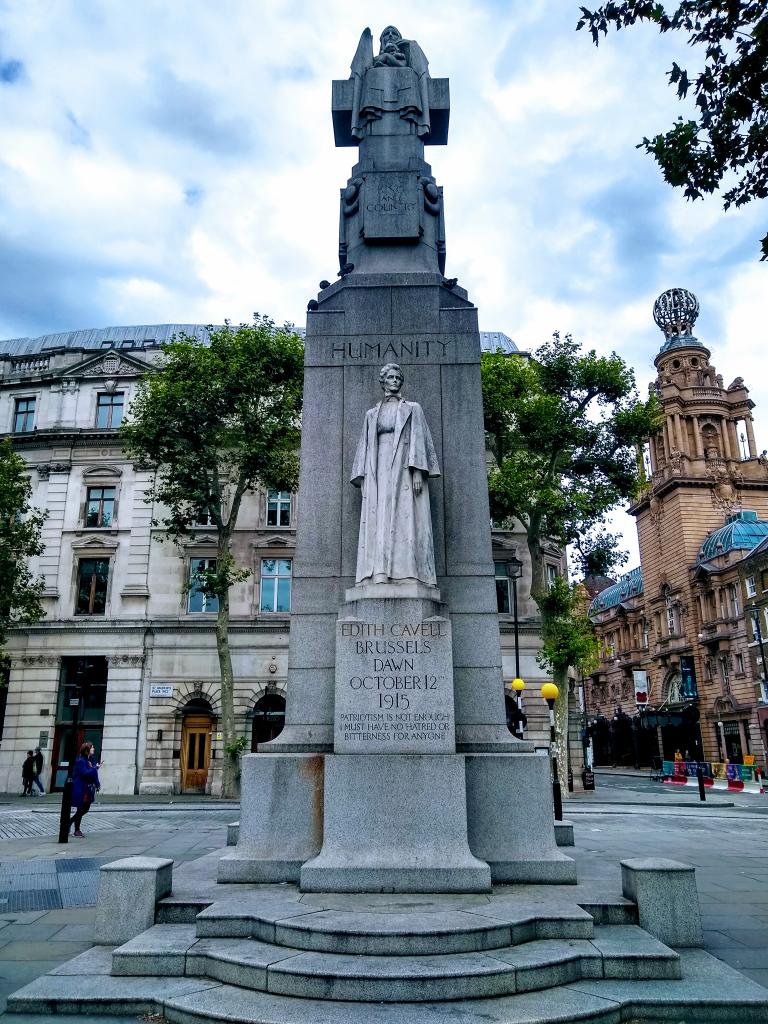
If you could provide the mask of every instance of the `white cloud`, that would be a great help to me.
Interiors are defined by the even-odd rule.
[[[367,23],[377,36],[385,24],[380,4],[280,0],[169,4],[162,0],[62,0],[43,8],[10,0],[4,4],[3,56],[23,65],[15,81],[0,86],[0,247],[0,335],[8,336],[120,322],[246,319],[254,309],[299,323],[320,279],[335,277],[338,194],[356,157],[353,149],[333,149],[329,80],[347,76],[360,32]],[[756,263],[759,238],[765,229],[756,206],[724,215],[716,198],[692,205],[665,186],[653,161],[634,147],[643,135],[664,130],[682,111],[664,76],[673,59],[694,60],[683,39],[642,26],[609,37],[595,50],[586,34],[574,32],[579,6],[556,0],[518,0],[511,4],[446,0],[438,11],[393,0],[385,18],[422,43],[433,75],[450,77],[452,102],[450,145],[426,150],[438,180],[445,187],[449,274],[458,276],[479,306],[482,327],[504,331],[530,349],[560,328],[602,351],[617,350],[635,365],[642,391],[654,373],[652,361],[662,339],[651,320],[651,304],[662,289],[678,284],[696,290],[702,305],[699,333],[725,377],[744,375],[757,403],[758,444],[768,444],[761,418],[768,388],[759,360],[764,341],[764,266]]]

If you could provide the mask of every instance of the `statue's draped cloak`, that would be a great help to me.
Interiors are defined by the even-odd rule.
[[[351,116],[351,131],[354,138],[361,139],[366,133],[366,127],[370,122],[381,118],[384,111],[397,111],[400,117],[413,123],[418,136],[428,135],[430,131],[430,118],[428,92],[428,62],[422,50],[414,40],[399,40],[398,47],[405,56],[406,64],[402,67],[375,67],[370,29],[366,29],[361,37],[356,54],[351,66],[353,82],[353,104]]]
[[[392,580],[417,580],[427,585],[436,585],[435,565],[429,494],[426,478],[440,475],[434,444],[421,405],[399,398],[393,432],[379,434],[379,417],[383,402],[368,410],[356,452],[351,477],[353,483],[362,484],[362,497],[356,578],[357,583],[369,581],[382,574]],[[414,469],[422,471],[424,482],[420,495],[413,494],[412,473]]]

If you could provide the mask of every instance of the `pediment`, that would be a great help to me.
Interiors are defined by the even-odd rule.
[[[106,551],[112,551],[117,549],[119,545],[118,539],[102,535],[81,536],[73,545],[73,550],[77,553]]]
[[[84,470],[82,474],[84,478],[95,477],[113,477],[118,478],[122,475],[122,471],[119,467],[104,465],[93,465]]]
[[[134,357],[128,352],[115,349],[109,349],[88,357],[75,365],[64,368],[56,376],[64,378],[100,377],[107,378],[144,375],[150,367],[147,363]]]
[[[295,541],[292,535],[287,537],[283,535],[272,535],[258,538],[252,542],[255,548],[281,548],[286,549],[295,547]]]
[[[218,543],[218,538],[215,534],[207,533],[191,536],[186,539],[184,543],[184,548],[211,547],[217,547]]]

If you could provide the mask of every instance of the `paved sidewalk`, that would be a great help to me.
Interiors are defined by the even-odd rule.
[[[620,887],[619,860],[632,856],[660,856],[695,863],[707,950],[768,988],[768,863],[764,852],[768,845],[768,816],[713,803],[679,808],[666,801],[652,805],[636,802],[599,804],[578,798],[571,801],[565,817],[572,813],[577,847],[564,851],[576,857],[580,882],[596,881],[614,891]],[[106,818],[124,817],[133,827],[109,830],[90,829],[85,840],[59,847],[54,838],[0,842],[0,879],[8,867],[38,869],[48,885],[55,871],[60,892],[61,859],[85,870],[84,860],[91,859],[94,876],[97,865],[125,856],[141,854],[172,857],[177,865],[225,849],[226,823],[238,817],[232,808],[210,808],[204,813],[192,807],[149,814],[124,808],[120,815],[104,813]],[[0,1011],[4,1008],[6,995],[92,945],[94,906],[72,906],[47,911],[0,913]],[[607,787],[600,796],[604,801],[611,795]]]

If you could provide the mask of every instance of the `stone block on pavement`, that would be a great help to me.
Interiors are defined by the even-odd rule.
[[[112,862],[101,867],[100,872],[94,939],[97,944],[118,945],[126,942],[154,925],[156,902],[171,894],[173,863],[172,859],[137,856]]]
[[[678,947],[699,947],[703,945],[701,918],[694,868],[690,865],[662,858],[640,858],[621,861],[623,895],[637,904],[639,926],[669,946]]]

